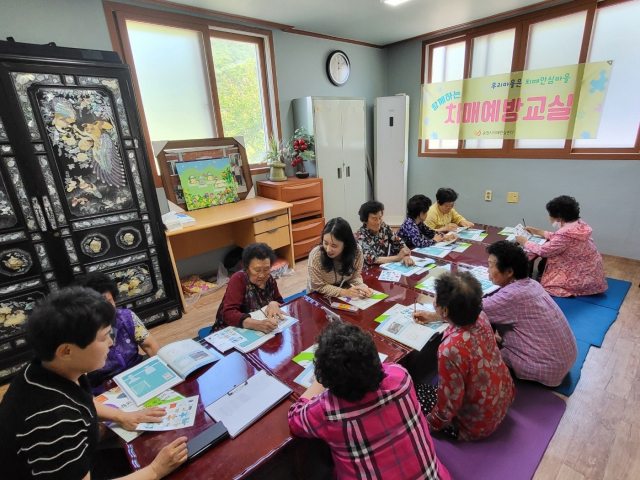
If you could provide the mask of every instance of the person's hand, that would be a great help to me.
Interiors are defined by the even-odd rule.
[[[265,310],[266,316],[270,319],[280,320],[284,319],[285,313],[281,310],[278,302],[272,300],[267,306]]]
[[[412,314],[413,321],[419,324],[425,324],[442,321],[438,314],[434,312],[421,311],[417,311]]]
[[[531,227],[525,227],[525,230],[532,234],[532,235],[536,235],[542,237],[544,237],[544,233],[546,233],[542,230]]]
[[[443,227],[442,231],[447,232],[457,231],[458,225],[454,223],[450,223]]]
[[[458,235],[454,233],[451,233],[444,236],[444,241],[449,241],[457,239],[459,237]]]
[[[470,221],[465,220],[461,222],[460,223],[461,226],[469,228],[474,226],[475,224],[474,222],[470,222]]]
[[[439,232],[434,235],[434,239],[436,242],[440,242],[444,240],[446,237],[444,233]]]
[[[413,266],[415,265],[415,261],[410,257],[412,256],[406,256],[400,261],[402,262],[404,266],[408,267]]]
[[[133,412],[121,412],[117,420],[117,423],[126,430],[131,431],[135,431],[139,423],[159,423],[166,414],[166,409],[159,407],[153,407]]]
[[[175,440],[163,448],[152,462],[150,466],[157,476],[159,478],[163,478],[172,472],[187,460],[188,451],[187,450],[187,437],[182,436]]]
[[[498,332],[496,330],[494,333],[494,336],[496,343],[501,344],[502,342],[502,338]]]
[[[243,328],[245,328],[263,332],[264,333],[270,333],[278,328],[278,323],[277,319],[269,318],[265,320],[255,320],[250,318],[246,318],[243,323]]]
[[[348,288],[341,290],[341,296],[352,298],[360,298],[370,296],[370,292],[368,296],[366,293],[370,290],[361,286],[352,286]]]
[[[407,247],[403,247],[398,254],[398,257],[403,258],[411,255],[411,250]]]
[[[516,236],[516,240],[519,244],[523,245],[527,242],[527,238],[523,236]]]

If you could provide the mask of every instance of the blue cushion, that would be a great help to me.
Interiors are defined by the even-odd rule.
[[[597,305],[615,310],[619,310],[629,289],[631,286],[631,282],[609,278],[607,278],[608,289],[603,293],[594,295],[577,297],[577,300],[588,303]]]
[[[561,384],[553,389],[564,396],[570,396],[574,391],[581,376],[581,370],[585,361],[591,345],[583,341],[577,340],[577,346],[578,352],[576,361],[574,365],[568,373]]]
[[[608,308],[585,302],[580,301],[576,299],[552,297],[559,306],[565,315],[573,332],[576,339],[598,347],[602,345],[606,333],[617,317],[618,311]]]

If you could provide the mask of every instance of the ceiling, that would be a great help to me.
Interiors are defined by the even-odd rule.
[[[170,0],[175,3],[249,17],[292,26],[296,29],[379,45],[384,45],[513,10],[541,3],[541,0],[410,0],[403,4],[394,7],[382,3],[378,0]]]

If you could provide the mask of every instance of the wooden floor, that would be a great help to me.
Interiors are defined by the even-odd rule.
[[[534,480],[640,480],[640,287],[640,261],[603,255],[607,276],[632,282],[632,286],[621,308],[618,318],[606,335],[602,348],[591,347],[582,371],[582,377],[574,394],[567,399],[567,409],[535,475]],[[199,329],[212,324],[225,289],[221,290],[201,299],[190,312],[178,321],[151,329],[161,346],[181,339],[195,337]],[[306,288],[307,260],[296,262],[296,274],[278,280],[279,288],[284,298]],[[4,385],[0,390],[0,400],[6,389]]]

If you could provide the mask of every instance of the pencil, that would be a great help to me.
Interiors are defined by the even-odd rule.
[[[414,301],[414,313],[416,313],[416,305],[417,301],[415,299]]]
[[[523,226],[526,227],[526,223],[523,217]]]

